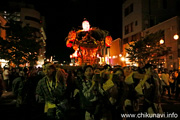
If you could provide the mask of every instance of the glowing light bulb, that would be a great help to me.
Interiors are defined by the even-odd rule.
[[[160,44],[164,44],[164,40],[162,38],[160,41]]]
[[[172,37],[176,40],[179,39],[179,35],[176,34]]]
[[[90,25],[88,21],[86,20],[82,22],[82,27],[84,31],[89,31],[90,27]]]

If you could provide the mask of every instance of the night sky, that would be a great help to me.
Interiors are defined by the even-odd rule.
[[[45,16],[46,28],[45,30],[47,38],[47,49],[46,53],[47,57],[54,56],[55,54],[55,60],[57,60],[61,62],[65,60],[66,60],[70,61],[69,56],[75,51],[71,48],[67,48],[65,39],[72,28],[81,28],[82,21],[83,21],[85,17],[90,23],[91,27],[98,27],[101,29],[109,31],[109,32],[113,39],[120,38],[121,38],[122,30],[122,19],[121,21],[122,12],[121,7],[122,9],[121,1],[105,0],[62,0],[58,1],[52,0],[44,1],[46,0],[20,0],[18,1],[23,1],[31,3],[33,3],[38,11],[44,16]]]

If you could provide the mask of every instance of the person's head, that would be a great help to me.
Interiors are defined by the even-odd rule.
[[[43,70],[44,74],[48,77],[51,77],[52,76],[55,71],[56,73],[56,68],[53,63],[45,63],[43,66]]]
[[[166,67],[164,70],[164,73],[168,73],[168,69]]]
[[[100,74],[101,70],[99,68],[95,68],[94,70],[94,74]]]
[[[24,71],[19,71],[19,75],[20,77],[24,77],[25,75]]]
[[[145,65],[145,63],[141,62],[140,61],[138,66],[141,70]]]
[[[179,73],[179,71],[178,70],[174,70],[174,76],[177,77],[178,77]]]
[[[133,71],[129,68],[131,67],[124,67],[123,70],[125,76],[127,76]]]
[[[119,68],[117,68],[113,70],[113,75],[117,75],[118,77],[119,82],[122,81],[124,81],[125,77],[123,69]]]
[[[65,73],[67,72],[63,69],[60,68],[56,70],[56,73],[55,78],[57,81],[58,82],[59,82],[65,85],[66,83],[66,81],[68,77],[68,73]],[[71,77],[70,75],[69,78]]]
[[[148,63],[142,68],[146,71],[144,72],[151,74],[153,69],[153,65]]]
[[[83,75],[83,70],[80,66],[80,68],[78,68],[76,74],[77,72],[77,77],[82,77]]]
[[[29,77],[32,76],[36,76],[37,74],[37,69],[34,67],[29,67]]]
[[[111,66],[107,64],[103,66],[103,69],[108,70],[112,69],[111,68]]]
[[[84,67],[84,76],[88,79],[92,78],[94,71],[93,72],[93,67],[90,65],[88,65]]]
[[[103,69],[104,69],[106,74],[110,74],[112,69],[113,68],[109,65],[107,64],[105,65],[104,65]]]

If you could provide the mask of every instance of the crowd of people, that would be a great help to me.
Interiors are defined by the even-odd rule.
[[[129,113],[133,113],[144,112],[149,114],[158,113],[163,113],[163,110],[161,106],[161,98],[166,95],[170,98],[168,99],[172,99],[173,94],[177,100],[179,99],[180,83],[180,75],[178,70],[170,71],[166,69],[160,71],[153,65],[149,64],[142,65],[136,68],[132,67],[123,67],[119,66],[113,67],[109,65],[105,65],[101,67],[97,67],[89,65],[70,70],[59,67],[52,63],[45,63],[42,68],[37,69],[33,67],[26,68],[17,70],[15,69],[10,70],[6,68],[1,72],[0,91],[0,95],[7,91],[12,91],[16,99],[16,106],[28,117],[31,110],[33,109],[37,109],[37,106],[41,106],[39,110],[44,113],[43,115],[44,119],[51,120],[66,120],[74,111],[77,115],[79,120],[115,120],[126,119],[122,118],[121,114]]]

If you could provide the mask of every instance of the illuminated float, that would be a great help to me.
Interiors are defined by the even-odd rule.
[[[76,51],[74,53],[70,55],[71,60],[73,59],[75,64],[77,65],[81,65],[84,63],[88,65],[98,64],[98,57],[100,56],[100,52],[101,48],[105,46],[110,47],[110,45],[112,41],[112,37],[110,36],[108,31],[100,29],[96,27],[90,27],[89,21],[85,20],[82,22],[82,30],[71,30],[66,38],[66,46],[70,48],[72,48]]]

